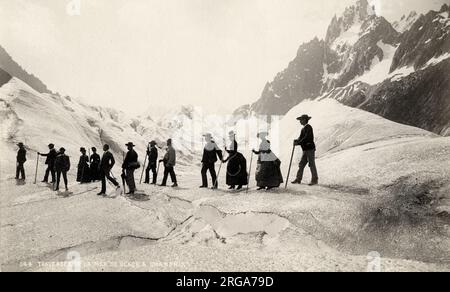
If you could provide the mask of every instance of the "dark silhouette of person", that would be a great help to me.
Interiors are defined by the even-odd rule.
[[[86,149],[83,147],[80,148],[81,155],[79,159],[77,174],[77,182],[83,183],[87,183],[90,182],[89,165],[89,158],[86,154]]]
[[[169,174],[173,183],[172,187],[178,187],[176,175],[174,169],[174,168],[176,164],[176,152],[172,145],[172,139],[168,139],[167,142],[167,149],[166,153],[164,157],[160,162],[163,162],[164,166],[164,175],[162,183],[160,186],[166,186],[167,181]]]
[[[248,184],[247,162],[245,158],[242,153],[238,152],[238,144],[236,140],[236,133],[232,130],[229,134],[229,138],[231,142],[230,147],[225,149],[229,156],[222,162],[227,163],[227,167],[226,184],[230,186],[229,189],[232,190],[236,189],[237,185],[237,190],[241,190],[243,186]]]
[[[56,176],[56,184],[55,191],[59,190],[60,179],[62,174],[64,180],[65,188],[66,192],[68,189],[68,184],[67,173],[70,169],[70,162],[69,155],[68,157],[65,153],[65,149],[64,148],[60,148],[55,159],[54,166],[55,164]]]
[[[149,142],[150,146],[147,150],[148,160],[149,158],[149,163],[146,169],[145,174],[145,179],[144,183],[149,184],[150,182],[150,171],[152,171],[152,176],[153,174],[152,180],[152,184],[156,184],[157,180],[157,162],[158,156],[157,143],[154,141]]]
[[[218,189],[218,184],[217,175],[215,169],[215,164],[218,160],[218,158],[222,161],[223,159],[222,152],[214,141],[212,135],[208,133],[204,135],[204,137],[206,144],[203,151],[202,161],[201,177],[202,175],[202,184],[200,188],[208,188],[207,172],[209,171],[211,176],[213,188],[211,189]]]
[[[134,194],[136,189],[134,174],[135,170],[139,167],[138,160],[138,155],[134,149],[132,149],[136,146],[131,142],[130,142],[126,144],[128,151],[126,154],[124,161],[122,165],[122,169],[125,174],[126,178],[126,181],[129,188],[129,192],[126,194],[130,195]]]
[[[106,194],[106,179],[108,179],[118,190],[120,187],[119,183],[110,175],[111,170],[115,164],[115,160],[113,154],[108,150],[110,149],[109,145],[105,144],[103,147],[104,152],[100,162],[99,169],[101,180],[101,192],[96,195],[101,195],[105,196]]]
[[[261,141],[260,145],[258,150],[252,150],[254,154],[258,155],[257,165],[257,170],[255,174],[255,178],[257,182],[258,190],[270,190],[274,188],[278,188],[283,181],[283,179],[280,167],[281,166],[281,162],[276,155],[272,152],[271,148],[271,144],[267,137],[270,134],[266,132],[260,132],[257,136]]]
[[[17,180],[22,179],[20,180],[25,180],[25,173],[24,164],[26,161],[26,154],[27,152],[23,143],[21,142],[16,145],[19,147],[16,158],[16,175],[15,179]]]
[[[48,145],[49,151],[47,154],[43,154],[39,152],[38,151],[38,155],[46,157],[46,159],[45,163],[47,167],[44,178],[42,182],[48,183],[48,178],[50,173],[52,178],[52,179],[51,183],[55,183],[55,165],[54,165],[57,154],[56,150],[54,148],[54,143],[53,145],[52,143]]]
[[[97,152],[97,151],[96,147],[92,147],[91,149],[93,153],[90,157],[90,180],[93,182],[99,180],[100,180],[99,167],[101,159],[100,156]]]
[[[303,152],[298,171],[296,179],[291,184],[301,184],[303,178],[304,168],[309,164],[312,176],[310,186],[318,184],[318,175],[316,166],[315,159],[316,146],[314,142],[314,134],[312,126],[309,124],[309,120],[312,118],[307,115],[303,115],[297,118],[300,122],[303,127],[299,138],[294,141],[294,146],[301,146]]]

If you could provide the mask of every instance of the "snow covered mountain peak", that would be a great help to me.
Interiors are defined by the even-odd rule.
[[[360,0],[354,5],[346,8],[342,16],[339,17],[335,16],[332,20],[328,28],[326,36],[325,41],[327,45],[331,45],[340,37],[344,39],[348,39],[351,41],[356,42],[357,40],[356,35],[360,32],[360,28],[363,22],[365,22],[368,17],[376,15],[373,7],[368,4],[367,0]]]
[[[450,5],[443,5],[439,11],[430,11],[424,15],[412,12],[393,25],[384,17],[375,13],[374,7],[369,5],[368,1],[362,0],[347,8],[341,16],[334,16],[329,26],[324,40],[316,39],[301,45],[295,57],[284,70],[277,74],[273,81],[267,83],[259,99],[253,104],[243,106],[236,110],[235,115],[247,116],[252,113],[261,114],[284,115],[291,109],[302,101],[316,99],[324,96],[334,98],[347,105],[364,109],[397,122],[415,126],[444,135],[449,135],[450,123],[450,100],[448,94],[450,82],[448,73],[450,50]]]

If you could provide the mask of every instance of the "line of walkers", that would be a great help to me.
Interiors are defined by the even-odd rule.
[[[218,189],[218,179],[223,163],[227,163],[226,174],[226,182],[230,190],[241,190],[244,186],[248,186],[250,174],[247,170],[247,161],[243,154],[238,151],[238,144],[235,131],[230,131],[229,136],[230,145],[224,149],[228,155],[225,160],[223,153],[214,140],[212,135],[208,133],[204,135],[205,144],[201,161],[202,165],[201,172],[202,184],[199,188],[208,188],[208,179],[207,174],[209,171],[212,181],[212,189]],[[85,147],[80,148],[81,155],[79,159],[77,173],[77,182],[86,183],[101,181],[101,190],[98,195],[106,195],[106,180],[110,181],[119,190],[120,186],[111,171],[115,164],[115,159],[108,144],[104,144],[102,158],[95,147],[91,147],[92,154],[87,155]],[[255,178],[257,182],[258,190],[268,190],[279,187],[283,182],[280,159],[272,151],[270,142],[267,138],[269,133],[261,132],[256,136],[261,140],[258,151],[253,148],[252,152],[258,156]],[[164,165],[164,174],[161,186],[166,186],[169,175],[174,187],[178,186],[177,179],[174,168],[176,164],[176,152],[172,144],[172,140],[170,138],[167,142],[166,152],[163,159],[158,160],[158,150],[156,141],[150,141],[147,150],[144,165],[146,185],[150,183],[150,171],[152,175],[152,184],[156,184],[160,163]],[[294,141],[293,155],[296,146],[301,146],[303,152],[296,178],[292,183],[301,185],[304,169],[308,164],[311,170],[312,178],[310,185],[318,185],[318,176],[315,161],[315,147],[313,129],[309,122],[311,118],[307,115],[297,118],[303,127],[299,138]],[[51,183],[55,184],[54,190],[59,190],[61,175],[67,191],[67,173],[70,169],[70,159],[65,153],[65,149],[61,148],[57,152],[54,144],[48,144],[49,152],[45,154],[38,152],[39,156],[47,157],[45,163],[47,167],[42,182],[48,183],[51,174]],[[135,145],[131,142],[126,144],[128,151],[124,157],[121,176],[123,184],[127,184],[129,190],[128,194],[135,194],[136,188],[134,173],[141,166],[138,161],[138,155],[134,149]],[[16,179],[25,179],[24,163],[26,162],[26,150],[23,143],[18,143]],[[220,161],[219,173],[216,173],[215,164]],[[254,159],[252,154],[249,170]],[[147,158],[149,163],[145,169]]]

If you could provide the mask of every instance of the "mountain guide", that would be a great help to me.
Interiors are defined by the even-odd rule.
[[[130,195],[134,194],[136,190],[136,186],[134,176],[134,171],[140,167],[140,165],[138,161],[138,155],[136,151],[134,149],[135,145],[131,142],[130,142],[126,144],[128,151],[126,154],[125,158],[122,165],[122,168],[125,173],[126,179],[126,183],[128,186],[129,190],[126,194]]]
[[[47,167],[44,178],[42,182],[47,183],[48,183],[48,178],[50,173],[51,173],[52,179],[51,183],[55,183],[55,170],[54,165],[57,154],[56,150],[54,148],[54,143],[53,145],[52,143],[48,145],[49,151],[47,154],[43,154],[39,152],[38,151],[38,155],[45,157],[46,157],[45,165],[46,163]]]
[[[152,171],[152,175],[153,175],[151,184],[155,185],[157,181],[157,162],[158,154],[157,145],[156,141],[152,141],[148,144],[151,146],[147,149],[148,160],[149,158],[149,163],[146,169],[145,174],[145,179],[144,183],[149,184],[150,182],[150,170]]]
[[[160,162],[163,162],[164,166],[164,175],[163,180],[160,186],[166,186],[167,181],[169,174],[173,183],[172,187],[178,187],[176,175],[174,169],[175,164],[176,166],[176,152],[172,145],[172,139],[168,139],[167,142],[167,149],[166,153],[164,157]]]
[[[75,181],[82,183],[89,183],[90,181],[89,164],[89,158],[86,154],[86,149],[83,147],[80,148],[81,155],[79,159],[78,167],[77,172],[77,180]]]
[[[300,136],[297,140],[294,140],[294,146],[301,146],[303,152],[298,171],[296,179],[291,184],[301,184],[303,177],[304,169],[308,163],[309,165],[312,176],[309,186],[318,185],[318,175],[315,162],[315,155],[316,147],[314,141],[314,135],[312,126],[309,124],[309,120],[312,118],[307,115],[303,115],[297,118],[300,122],[303,127]]]
[[[248,184],[247,162],[245,158],[242,154],[238,152],[238,144],[236,140],[236,133],[232,130],[229,134],[229,138],[231,143],[229,148],[224,148],[228,154],[228,158],[224,160],[224,163],[228,163],[227,166],[226,184],[230,186],[229,189],[234,190],[238,185],[237,190],[241,190],[243,186]]]
[[[64,148],[60,148],[60,149],[56,156],[54,166],[55,164],[56,176],[56,187],[55,187],[54,191],[58,191],[61,177],[61,173],[62,174],[65,186],[65,190],[68,191],[68,184],[67,173],[70,169],[70,161],[69,157],[65,154],[65,150]]]
[[[91,149],[93,153],[90,157],[90,180],[93,182],[101,179],[100,176],[99,170],[100,162],[101,159],[99,154],[97,154],[97,150],[96,147],[92,147]]]
[[[110,148],[108,144],[103,145],[103,151],[104,151],[103,155],[101,159],[99,170],[100,171],[101,183],[101,192],[96,195],[102,196],[106,196],[106,179],[108,179],[118,190],[120,187],[119,183],[112,177],[110,172],[114,165],[115,164],[115,160],[113,155],[109,150]]]
[[[218,156],[221,161],[223,160],[222,151],[217,145],[213,139],[211,134],[208,133],[203,136],[206,142],[203,152],[202,161],[201,159],[202,165],[201,173],[202,179],[202,184],[200,188],[208,188],[207,172],[209,171],[211,176],[213,185],[212,189],[218,189],[218,184],[217,175],[215,169],[215,165]]]
[[[270,145],[270,141],[266,139],[269,134],[266,132],[260,132],[257,136],[261,141],[258,152],[253,149],[253,153],[259,156],[258,157],[256,174],[256,178],[258,190],[266,189],[267,191],[271,189],[279,187],[283,180],[282,174],[280,168],[281,162],[271,150]]]
[[[26,161],[26,152],[27,152],[23,143],[21,142],[16,145],[19,147],[16,158],[16,175],[15,179],[17,180],[22,179],[20,180],[25,180],[25,173],[24,164]]]

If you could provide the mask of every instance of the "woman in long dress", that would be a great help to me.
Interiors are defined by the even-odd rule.
[[[283,183],[283,179],[280,167],[281,166],[281,162],[273,152],[271,151],[270,142],[267,138],[268,134],[267,132],[260,132],[257,137],[262,140],[261,141],[258,151],[254,150],[252,151],[259,156],[258,158],[256,174],[256,178],[258,189],[259,190],[265,189],[268,190],[279,187]]]
[[[81,154],[78,165],[77,178],[77,182],[84,183],[89,183],[90,181],[90,171],[88,161],[89,163],[89,158],[86,154],[86,149],[82,147],[80,150]]]
[[[238,152],[238,144],[236,140],[236,135],[232,130],[229,134],[229,138],[231,142],[230,147],[225,149],[229,156],[222,162],[227,163],[226,184],[230,186],[229,189],[232,190],[236,189],[237,185],[237,190],[241,190],[243,186],[248,184],[247,163],[246,159],[242,154]]]

